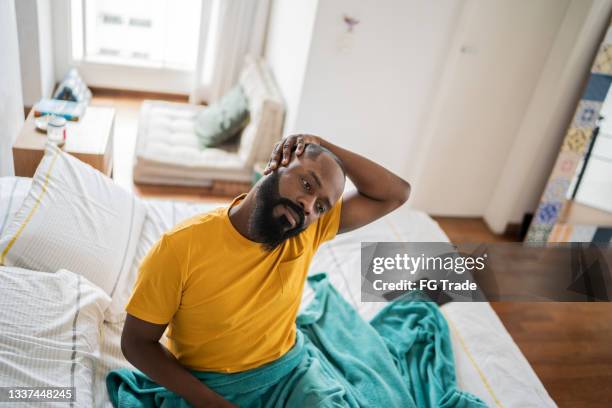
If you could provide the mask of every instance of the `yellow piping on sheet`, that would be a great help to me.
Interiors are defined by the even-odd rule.
[[[458,340],[467,356],[479,375],[485,387],[495,402],[497,407],[503,408],[503,406],[497,397],[492,388],[489,382],[472,355],[469,351],[462,336],[461,336],[459,332],[452,321],[446,313],[440,309],[452,330],[455,334]]]
[[[43,197],[47,190],[47,186],[49,181],[50,174],[59,155],[60,150],[58,148],[45,176],[45,180],[43,184],[41,192],[38,197],[34,205],[25,219],[13,237],[9,242],[4,250],[0,256],[0,265],[4,265],[4,261],[7,254],[14,244],[38,208]]]
[[[498,408],[503,408],[503,406],[497,397],[492,388],[488,380],[476,362],[473,356],[469,351],[465,342],[457,329],[452,321],[446,313],[441,309],[440,309],[452,330],[456,335],[463,350],[468,357],[471,363],[479,375],[483,384],[493,399],[496,404]],[[398,241],[402,241],[402,238],[395,227],[385,218],[386,223],[388,225]]]

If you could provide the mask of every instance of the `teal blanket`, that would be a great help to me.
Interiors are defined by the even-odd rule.
[[[365,322],[331,285],[325,274],[317,274],[307,279],[315,292],[315,299],[297,319],[297,340],[293,348],[280,359],[258,368],[238,373],[192,372],[195,376],[226,399],[242,407],[402,407],[479,408],[487,406],[481,400],[456,388],[453,356],[447,324],[434,303],[414,299],[419,295],[412,294],[389,303],[369,323]],[[175,394],[156,384],[141,372],[119,369],[109,372],[106,381],[110,399],[115,407],[188,407],[187,403]]]

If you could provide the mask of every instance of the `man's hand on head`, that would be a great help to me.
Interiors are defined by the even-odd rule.
[[[300,156],[304,151],[307,144],[314,144],[321,145],[321,140],[318,136],[307,134],[297,134],[295,135],[291,135],[276,143],[273,148],[269,162],[264,170],[263,174],[266,175],[279,168],[279,167],[288,165],[291,159],[292,152],[295,150],[296,156]]]

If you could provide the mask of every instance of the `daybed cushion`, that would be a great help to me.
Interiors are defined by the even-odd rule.
[[[76,400],[74,406],[87,408],[93,406],[93,396],[94,372],[100,358],[100,335],[104,313],[111,299],[100,289],[81,276],[65,270],[50,273],[29,270],[13,267],[0,266],[0,350],[0,387],[75,387]],[[31,405],[41,406],[39,402]],[[65,401],[62,406],[70,405]],[[14,405],[28,406],[22,403]]]
[[[20,208],[0,238],[0,264],[23,267],[35,270],[51,270],[67,269],[82,275],[105,291],[113,300],[108,316],[109,320],[113,320],[113,316],[121,314],[129,293],[116,292],[128,275],[140,236],[146,212],[146,208],[137,197],[119,187],[110,179],[95,169],[61,150],[53,144],[48,144],[43,158],[34,175],[30,189]]]

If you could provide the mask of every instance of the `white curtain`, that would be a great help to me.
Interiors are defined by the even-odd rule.
[[[218,99],[237,82],[239,73],[242,68],[245,54],[262,55],[268,19],[270,0],[211,0],[204,2],[202,9],[201,39],[195,76],[194,87],[190,99],[192,103],[213,102]]]

